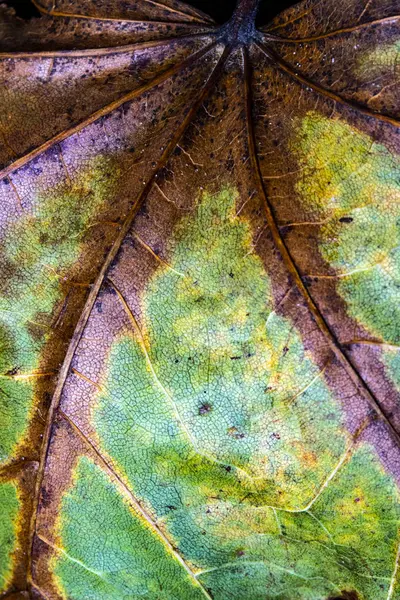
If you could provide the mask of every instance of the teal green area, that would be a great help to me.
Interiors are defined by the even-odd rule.
[[[0,280],[0,411],[2,424],[0,430],[0,463],[9,459],[28,426],[29,412],[33,402],[35,379],[18,378],[19,374],[30,373],[41,367],[41,352],[51,332],[52,314],[62,294],[61,284],[68,271],[78,259],[82,250],[81,243],[91,221],[103,203],[108,200],[113,184],[104,174],[108,163],[105,159],[97,159],[71,182],[53,187],[36,198],[34,212],[22,215],[15,223],[9,225],[1,246],[2,274]]]
[[[13,566],[12,559],[12,554],[16,544],[17,522],[19,506],[18,492],[16,486],[11,482],[0,482],[0,593],[7,589]]]
[[[388,348],[383,351],[383,354],[388,372],[395,385],[398,391],[400,388],[400,351],[396,348]]]
[[[324,380],[324,375],[307,354],[294,324],[274,311],[270,280],[260,259],[253,250],[250,223],[236,215],[236,192],[228,187],[215,196],[204,192],[192,217],[183,219],[175,230],[169,248],[169,266],[159,267],[142,296],[143,322],[113,343],[93,419],[102,454],[107,456],[145,510],[158,523],[214,600],[323,600],[354,589],[362,600],[387,600],[397,549],[398,497],[394,482],[385,474],[373,450],[365,445],[348,454],[349,442],[344,431],[340,408]],[[73,534],[61,534],[63,549],[92,568],[95,549],[103,546],[101,535],[83,536],[77,519]],[[75,590],[76,573],[70,564],[70,572],[57,570],[62,587]],[[83,598],[90,576],[86,574],[72,598]],[[89,491],[84,503],[96,506],[98,492]],[[69,523],[69,514],[63,505],[59,522]],[[186,587],[181,586],[175,600],[186,599]],[[78,532],[81,551],[75,554]],[[125,598],[136,598],[133,588]]]
[[[123,600],[143,598],[151,600],[205,600],[200,586],[181,565],[179,561],[143,519],[135,514],[106,475],[88,459],[82,457],[76,469],[74,485],[63,498],[61,510],[60,533],[67,552],[60,553],[55,569],[56,578],[60,581],[66,598],[70,600]]]
[[[74,483],[63,499],[60,513],[59,528],[62,544],[54,562],[54,573],[65,598],[69,600],[135,600],[141,597],[157,600],[195,600],[199,598],[257,600],[325,600],[345,591],[356,592],[361,600],[387,600],[396,557],[399,512],[397,491],[393,482],[383,471],[372,448],[364,446],[357,450],[306,511],[294,512],[263,506],[238,505],[213,497],[197,508],[196,519],[203,532],[202,538],[192,539],[193,548],[200,543],[205,549],[219,547],[220,551],[206,558],[208,564],[199,570],[183,555],[187,562],[187,569],[167,547],[159,533],[130,508],[108,476],[86,458],[82,458],[74,474]],[[168,531],[169,520],[159,519],[159,525]],[[178,514],[183,518],[187,509],[182,507]],[[176,552],[183,552],[179,543]]]

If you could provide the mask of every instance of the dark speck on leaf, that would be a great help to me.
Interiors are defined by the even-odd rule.
[[[241,432],[239,432],[235,426],[233,426],[228,429],[228,435],[236,439],[243,439],[245,436],[245,434]]]
[[[205,403],[201,405],[199,409],[199,415],[201,415],[201,416],[209,413],[212,409],[211,405],[207,403]]]
[[[13,376],[17,374],[19,372],[20,368],[21,367],[16,366],[6,372],[6,376]]]

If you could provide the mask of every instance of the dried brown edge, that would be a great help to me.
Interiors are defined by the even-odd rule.
[[[400,121],[394,118],[375,112],[360,105],[349,101],[319,85],[302,75],[298,73],[291,67],[276,53],[262,43],[256,41],[256,45],[260,51],[284,72],[297,82],[312,90],[323,97],[342,105],[350,109],[366,116],[391,125],[397,128],[400,128]]]
[[[77,133],[89,125],[120,107],[121,106],[155,87],[183,69],[189,66],[207,53],[215,44],[215,41],[202,49],[192,54],[183,61],[171,67],[158,75],[152,80],[137,88],[120,98],[106,105],[102,108],[96,111],[74,126],[63,131],[48,140],[41,145],[14,161],[0,171],[0,180],[12,173],[46,151],[50,148]]]
[[[271,34],[269,34],[269,30],[261,28],[260,33],[264,35],[266,39],[276,42],[291,43],[297,44],[300,43],[317,41],[343,34],[350,33],[367,28],[382,24],[390,23],[392,21],[396,21],[400,19],[400,15],[394,15],[392,16],[375,20],[360,24],[326,32],[317,36],[312,36],[301,38],[287,38]]]
[[[154,25],[180,25],[199,26],[199,24],[207,25],[212,24],[212,21],[206,19],[206,14],[203,18],[194,15],[185,13],[171,8],[165,5],[161,5],[153,0],[143,0],[149,2],[154,5],[158,6],[164,10],[192,19],[195,22],[185,21],[176,22],[168,21],[159,21],[151,20],[147,21],[141,20],[134,20],[122,18],[111,18],[60,12],[58,11],[48,10],[42,6],[37,0],[31,0],[32,4],[36,7],[39,12],[45,15],[53,17],[61,17],[87,19],[97,21],[132,23],[136,23],[140,24],[147,23]]]
[[[230,49],[225,47],[217,64],[214,68],[203,88],[177,130],[175,135],[165,149],[146,185],[134,203],[114,243],[92,288],[68,348],[59,376],[57,384],[47,416],[46,425],[44,432],[35,491],[34,509],[32,515],[29,534],[29,545],[31,549],[29,557],[27,579],[29,584],[33,584],[32,561],[32,551],[36,526],[37,512],[44,475],[51,433],[51,428],[62,394],[63,389],[68,375],[74,355],[97,297],[109,268],[116,256],[140,208],[156,180],[159,172],[167,163],[180,139],[185,132],[212,88],[224,65],[230,53]],[[210,51],[216,47],[215,43],[207,50]]]
[[[256,142],[252,116],[251,76],[247,51],[243,48],[246,115],[249,152],[255,176],[255,182],[264,204],[266,219],[276,246],[280,253],[286,267],[295,284],[305,301],[318,327],[325,337],[337,360],[341,364],[361,395],[365,398],[378,416],[387,426],[396,442],[400,447],[400,436],[382,409],[379,403],[348,357],[344,353],[338,341],[328,326],[322,314],[303,281],[299,271],[281,234],[275,218],[272,206],[269,201],[267,192],[265,188],[256,148]]]
[[[208,31],[162,40],[143,42],[139,42],[132,44],[128,44],[120,46],[115,46],[100,48],[92,48],[77,50],[32,51],[18,52],[0,53],[0,60],[7,59],[30,59],[53,58],[62,57],[69,58],[90,56],[106,56],[116,54],[127,53],[162,46],[189,41],[203,37],[215,37],[217,32],[211,29]]]

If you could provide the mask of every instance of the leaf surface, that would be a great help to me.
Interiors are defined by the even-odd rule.
[[[112,600],[146,598],[154,600],[399,600],[400,364],[400,169],[398,76],[400,4],[396,1],[305,0],[257,31],[253,28],[256,0],[242,0],[230,23],[221,28],[190,6],[174,0],[111,1],[40,0],[41,18],[26,25],[1,8],[0,159],[1,163],[0,384],[0,592],[6,599]]]

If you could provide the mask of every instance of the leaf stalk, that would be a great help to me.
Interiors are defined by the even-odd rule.
[[[260,0],[238,0],[236,8],[233,15],[232,20],[234,19],[241,22],[246,21],[252,21],[254,25],[256,17]]]
[[[221,28],[223,35],[229,43],[231,45],[244,44],[248,44],[250,40],[254,38],[256,34],[255,22],[260,1],[261,0],[238,0],[236,8],[229,22]]]

